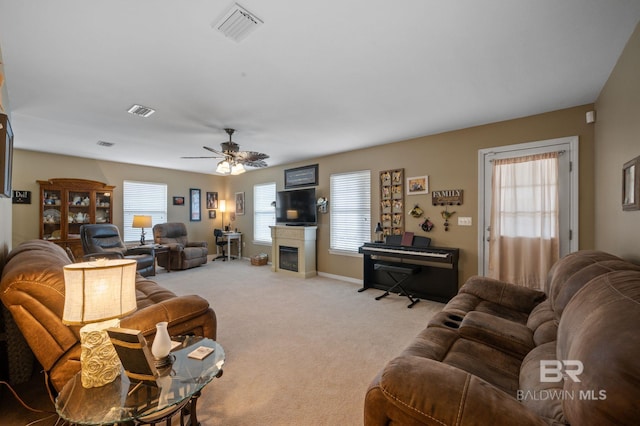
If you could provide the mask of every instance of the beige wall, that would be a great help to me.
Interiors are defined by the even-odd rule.
[[[283,190],[283,169],[298,166],[319,163],[319,175],[318,196],[328,196],[330,210],[329,178],[331,174],[356,170],[372,170],[372,217],[378,214],[379,190],[378,175],[381,170],[404,168],[406,177],[428,175],[431,190],[446,189],[464,189],[464,204],[451,209],[456,211],[449,231],[445,233],[440,214],[442,208],[430,206],[430,194],[406,197],[407,208],[418,203],[437,226],[428,234],[419,229],[420,220],[407,217],[406,230],[431,237],[433,245],[461,248],[460,282],[477,273],[477,159],[478,149],[576,135],[580,141],[580,248],[592,248],[594,223],[593,209],[593,126],[585,123],[585,112],[593,109],[592,104],[554,112],[359,150],[288,165],[256,170],[236,177],[221,177],[102,161],[16,150],[14,172],[14,189],[32,191],[32,205],[13,205],[13,246],[25,240],[38,237],[38,207],[39,191],[36,180],[58,177],[74,177],[101,181],[116,186],[115,195],[116,204],[122,206],[122,180],[133,180],[169,183],[169,196],[180,195],[187,197],[189,188],[201,188],[203,200],[206,191],[218,191],[220,199],[230,200],[232,207],[235,192],[245,192],[245,213],[230,224],[244,233],[244,257],[263,252],[270,253],[270,246],[253,244],[252,199],[253,184],[276,181],[277,190]],[[362,258],[329,254],[329,214],[319,215],[318,232],[318,271],[358,279],[362,278]],[[213,250],[212,228],[221,224],[221,215],[215,220],[210,220],[204,207],[202,222],[189,222],[189,206],[177,207],[169,205],[169,220],[186,222],[191,238],[208,240]],[[457,225],[457,216],[469,216],[473,218],[473,227],[461,227]],[[114,223],[122,226],[122,211],[116,207],[114,211]]]
[[[638,75],[640,68],[640,23],[634,32],[597,100],[596,105],[597,118],[595,135],[597,142],[595,148],[596,201],[595,206],[596,223],[595,232],[595,244],[598,249],[608,251],[633,261],[640,262],[640,211],[622,211],[621,204],[622,167],[624,163],[640,155],[640,82]]]
[[[222,177],[157,168],[132,165],[128,164],[41,153],[16,149],[14,156],[13,190],[31,190],[32,205],[13,205],[13,246],[23,241],[39,237],[39,186],[36,181],[54,178],[78,178],[94,180],[116,186],[114,193],[115,207],[113,211],[113,222],[122,229],[122,188],[124,180],[163,183],[168,184],[168,221],[180,221],[186,224],[190,239],[209,242],[210,250],[215,250],[213,235],[214,220],[209,219],[203,203],[202,208],[202,222],[189,222],[189,188],[201,188],[201,197],[204,201],[205,191],[223,191],[226,179]],[[184,196],[186,201],[185,206],[172,206],[172,196]],[[152,238],[151,230],[146,230],[148,238]],[[219,225],[220,219],[216,219],[215,223]]]
[[[259,170],[229,179],[228,196],[239,190],[246,192],[246,209],[249,214],[253,208],[251,201],[252,186],[257,183],[276,181],[278,191],[284,189],[283,172],[284,168],[319,163],[319,175],[318,196],[328,196],[330,209],[329,178],[332,173],[369,169],[372,173],[372,218],[378,215],[379,190],[378,175],[381,170],[404,168],[406,177],[428,175],[431,190],[446,189],[464,189],[464,205],[450,209],[456,211],[449,231],[445,233],[440,213],[443,208],[430,206],[430,194],[406,197],[407,209],[417,202],[436,225],[432,232],[426,234],[418,226],[423,219],[407,218],[406,231],[431,237],[433,245],[461,248],[460,277],[461,282],[478,271],[477,252],[477,167],[478,149],[576,135],[580,142],[580,248],[593,248],[593,144],[593,126],[585,123],[585,113],[593,108],[593,104],[579,107],[513,120],[344,153],[280,167]],[[318,270],[326,273],[362,279],[362,259],[329,254],[329,214],[319,215],[318,232]],[[238,217],[234,226],[251,235],[251,214]],[[269,252],[270,248],[262,246],[253,246],[248,238],[245,252],[249,255],[264,251]],[[457,216],[469,216],[473,218],[473,227],[458,227]]]
[[[115,199],[121,203],[121,187],[124,179],[169,183],[169,196],[180,195],[188,196],[189,187],[202,188],[203,197],[207,190],[219,192],[221,198],[231,200],[235,191],[244,191],[246,195],[246,215],[238,217],[232,225],[245,233],[245,256],[270,251],[270,247],[252,245],[252,186],[256,183],[276,181],[278,190],[283,189],[283,169],[316,162],[320,164],[318,194],[329,198],[329,174],[366,168],[372,171],[372,213],[377,216],[378,190],[377,174],[380,170],[404,168],[406,176],[429,175],[431,189],[465,189],[465,204],[455,208],[457,216],[470,216],[475,220],[472,227],[457,227],[455,217],[450,232],[444,232],[438,208],[430,207],[427,196],[408,196],[407,204],[418,203],[437,226],[429,235],[435,245],[461,247],[461,281],[477,272],[477,150],[483,148],[576,135],[580,138],[580,249],[595,248],[611,252],[632,260],[640,260],[638,245],[640,238],[640,211],[626,212],[621,211],[621,167],[627,161],[640,154],[640,119],[640,83],[637,78],[637,71],[640,67],[640,29],[636,29],[596,103],[597,119],[596,126],[585,124],[585,112],[594,108],[589,105],[396,143],[248,173],[237,177],[227,178],[17,150],[14,159],[13,189],[32,191],[33,205],[11,205],[8,199],[0,200],[0,223],[9,227],[13,216],[12,239],[0,227],[0,245],[6,249],[28,239],[38,237],[38,188],[35,180],[56,177],[77,177],[103,181],[117,186]],[[319,216],[318,249],[318,269],[322,272],[361,279],[361,259],[328,254],[329,214]],[[209,220],[204,209],[202,222],[189,222],[189,208],[169,205],[169,220],[185,221],[192,235],[212,242],[211,229],[220,225],[220,214],[215,221]],[[408,219],[407,230],[423,234],[416,226],[419,220]],[[123,215],[115,209],[115,223],[121,225]]]

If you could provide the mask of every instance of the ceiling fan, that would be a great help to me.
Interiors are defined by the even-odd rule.
[[[238,144],[232,141],[232,135],[236,130],[229,128],[224,129],[229,136],[229,141],[221,143],[221,151],[203,145],[203,148],[216,154],[215,156],[181,157],[186,159],[215,158],[224,158],[217,165],[216,172],[224,174],[229,174],[236,175],[246,172],[245,166],[260,168],[268,166],[264,160],[270,157],[266,154],[254,151],[240,151]]]

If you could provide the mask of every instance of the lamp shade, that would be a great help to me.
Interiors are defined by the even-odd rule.
[[[107,320],[122,317],[136,310],[136,293],[135,289],[136,261],[129,259],[118,259],[108,260],[103,259],[95,261],[71,264],[64,266],[65,290],[65,300],[62,323],[73,325],[79,325]]]
[[[132,227],[135,228],[150,228],[152,225],[152,217],[147,215],[135,215],[133,216],[133,220]]]
[[[224,213],[226,210],[226,200],[219,200],[218,209],[219,207],[220,212]]]
[[[234,163],[231,168],[231,174],[234,175],[238,175],[244,173],[246,170],[242,163]]]
[[[229,162],[225,160],[224,160],[220,162],[219,162],[216,168],[216,172],[219,173],[223,174],[227,174],[231,173],[231,166]]]

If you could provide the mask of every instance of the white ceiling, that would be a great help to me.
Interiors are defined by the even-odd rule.
[[[240,43],[227,39],[210,25],[231,7],[233,0],[28,0],[0,0],[0,39],[17,148],[207,173],[214,172],[216,159],[188,160],[179,157],[209,155],[202,145],[218,149],[227,138],[224,127],[238,129],[233,139],[244,149],[269,153],[268,165],[284,164],[334,153],[590,103],[595,101],[640,17],[640,1],[606,0],[316,0],[237,0],[265,23]],[[128,107],[137,103],[158,110],[146,120],[126,113]],[[98,140],[116,143],[108,149],[97,145]]]

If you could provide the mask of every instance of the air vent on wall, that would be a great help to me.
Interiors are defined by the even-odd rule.
[[[127,111],[130,113],[134,115],[139,116],[144,118],[148,117],[155,112],[155,110],[151,108],[141,105],[135,104]]]
[[[250,33],[261,25],[264,22],[235,2],[231,7],[223,16],[221,19],[213,23],[212,26],[229,38],[237,42],[241,41]]]

